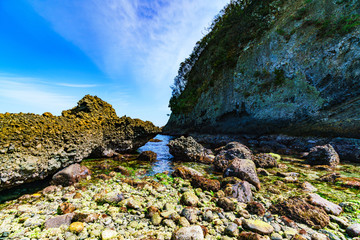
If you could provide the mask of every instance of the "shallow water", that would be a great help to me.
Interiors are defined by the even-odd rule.
[[[143,147],[139,148],[138,150],[140,153],[144,151],[152,151],[156,153],[157,155],[157,160],[149,166],[149,168],[147,172],[147,175],[154,175],[157,173],[161,173],[166,171],[171,172],[173,171],[174,166],[173,161],[173,157],[169,152],[169,147],[167,146],[170,140],[172,140],[174,137],[166,135],[162,135],[158,134],[154,139],[157,139],[162,141],[160,142],[150,142],[146,143]]]

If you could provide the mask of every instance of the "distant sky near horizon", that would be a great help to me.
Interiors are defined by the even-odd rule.
[[[170,112],[168,104],[171,94],[170,86],[177,72],[180,63],[191,53],[195,43],[203,37],[212,20],[230,0],[68,0],[0,0],[0,112],[32,112],[40,114],[47,111],[57,115],[63,110],[71,108],[86,94],[95,95],[112,104],[119,116],[125,115],[151,121],[160,127],[166,123]]]

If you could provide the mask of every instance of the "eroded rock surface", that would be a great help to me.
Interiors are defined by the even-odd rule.
[[[138,119],[132,119],[126,116],[119,118],[111,105],[95,96],[87,95],[79,101],[77,106],[72,109],[62,112],[62,116],[53,116],[50,112],[42,115],[30,114],[12,114],[8,113],[0,114],[0,123],[1,127],[0,136],[0,191],[27,182],[43,179],[61,169],[88,157],[110,157],[115,155],[119,152],[135,150],[161,131],[150,122],[145,122]]]

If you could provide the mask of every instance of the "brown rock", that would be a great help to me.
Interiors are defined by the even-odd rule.
[[[207,178],[195,175],[195,176],[192,177],[191,182],[192,186],[195,188],[200,188],[204,190],[209,191],[217,192],[220,188],[220,182],[217,180]]]
[[[138,156],[138,160],[143,161],[153,162],[154,161],[157,159],[157,154],[155,152],[151,151],[145,151],[143,152]]]
[[[219,199],[217,203],[218,206],[224,209],[224,211],[234,211],[236,208],[235,204],[234,203],[234,202],[229,199],[225,197],[223,197]]]
[[[300,222],[306,224],[310,226],[316,226],[322,228],[326,226],[330,223],[330,218],[323,209],[315,206],[311,205],[302,199],[297,197],[293,197],[286,200],[270,207],[270,211],[277,214],[286,216],[295,221]]]
[[[250,214],[254,214],[260,216],[264,216],[264,215],[266,211],[265,207],[263,206],[264,205],[258,202],[252,201],[250,202],[248,202],[246,209]]]
[[[121,166],[118,166],[114,168],[114,171],[117,172],[121,173],[121,174],[126,176],[130,176],[131,174],[125,167]]]
[[[276,159],[270,154],[265,153],[262,153],[254,155],[252,159],[256,166],[256,167],[261,168],[270,168],[277,167],[278,164],[277,163]]]
[[[90,170],[86,167],[84,166],[80,166],[80,164],[73,164],[58,172],[54,175],[52,179],[52,183],[56,185],[69,186],[75,183],[91,174]]]
[[[191,168],[183,166],[180,166],[179,168],[178,166],[172,174],[173,177],[179,177],[185,179],[190,179],[195,176],[204,176],[201,173]]]
[[[238,240],[267,240],[269,239],[265,237],[260,235],[260,234],[255,233],[251,232],[241,232],[238,238]]]
[[[76,209],[76,208],[73,204],[66,202],[62,203],[61,203],[58,208],[58,214],[65,214],[74,212]]]

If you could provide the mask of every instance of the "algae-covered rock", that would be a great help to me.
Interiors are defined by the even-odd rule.
[[[48,113],[41,115],[20,113],[16,114],[0,114],[0,123],[2,127],[0,133],[0,148],[1,152],[0,157],[0,191],[27,182],[43,179],[61,169],[78,162],[87,157],[97,157],[110,156],[117,152],[129,151],[137,149],[161,131],[150,122],[145,122],[138,119],[132,119],[126,116],[119,118],[111,105],[95,96],[87,95],[79,101],[77,106],[72,109],[62,112],[62,116],[54,116]]]
[[[293,197],[288,199],[277,204],[271,206],[270,211],[277,214],[286,216],[295,221],[301,222],[306,224],[310,226],[315,226],[323,228],[330,224],[330,219],[326,212],[321,208],[311,205],[302,199],[297,197]]]

